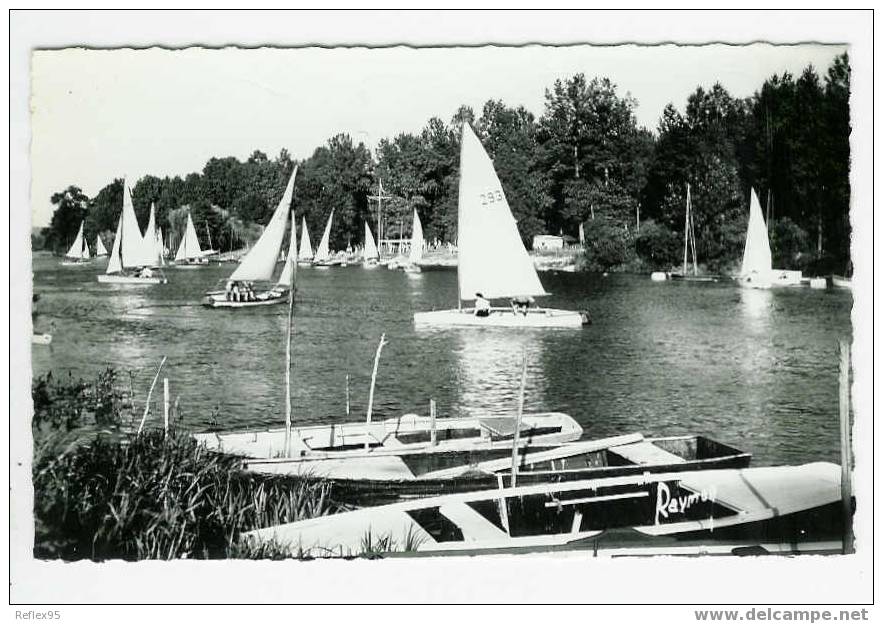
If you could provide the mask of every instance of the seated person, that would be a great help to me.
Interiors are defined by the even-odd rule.
[[[474,315],[480,317],[488,317],[490,314],[491,305],[489,300],[485,299],[481,293],[476,293],[475,305],[474,310]]]
[[[532,297],[525,296],[512,297],[511,303],[514,313],[520,313],[527,317],[530,307],[534,301]]]

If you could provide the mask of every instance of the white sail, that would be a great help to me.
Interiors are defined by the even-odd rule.
[[[464,123],[462,135],[458,208],[458,248],[459,262],[458,275],[460,299],[474,299],[477,292],[488,298],[519,296],[537,296],[546,295],[533,264],[522,242],[518,229],[492,162],[468,123]]]
[[[331,226],[333,218],[334,211],[333,208],[328,220],[321,240],[314,257],[314,261],[326,261],[330,256],[329,243]]]
[[[84,237],[83,243],[83,247],[81,257],[82,259],[86,260],[90,259],[90,252],[87,241],[86,241]]]
[[[229,279],[236,281],[267,281],[271,279],[282,244],[288,216],[288,210],[292,200],[294,182],[297,171],[296,166],[286,186],[284,194],[264,231],[256,243],[246,255]]]
[[[580,245],[585,243],[585,237],[584,224],[582,222],[579,224],[578,233]]]
[[[410,244],[409,262],[412,264],[418,264],[423,256],[424,239],[422,225],[417,212],[414,208],[412,231],[412,236]]]
[[[761,279],[769,279],[772,272],[772,265],[771,252],[767,229],[755,190],[751,189],[750,214],[742,265],[741,276],[746,277],[752,275],[760,276]]]
[[[379,259],[379,254],[372,233],[366,221],[365,224],[365,232],[364,255],[364,260],[375,259]]]
[[[186,226],[184,235],[182,239],[175,257],[175,262],[190,259],[196,259],[202,257],[202,251],[200,247],[196,231],[190,214],[188,213]]]
[[[155,241],[156,250],[155,252],[158,258],[159,262],[161,266],[165,264],[164,258],[165,254],[163,239],[163,233],[161,227],[157,227],[156,230],[156,243]]]
[[[121,247],[123,224],[123,214],[121,214],[116,231],[113,244],[112,249],[106,269],[106,273],[109,274],[121,272],[123,268],[121,258]]]
[[[122,229],[120,246],[122,266],[126,268],[150,266],[156,266],[156,261],[153,255],[153,244],[146,244],[137,221],[129,190],[124,181],[123,196]]]
[[[301,238],[299,248],[298,259],[308,261],[313,259],[313,253],[311,243],[305,218],[304,216],[302,219],[302,227]]]
[[[96,244],[95,242],[96,254],[95,252],[96,257],[104,256],[109,255],[101,239],[100,235],[96,234]]]
[[[79,259],[82,257],[88,258],[89,255],[83,256],[83,249],[84,245],[83,234],[83,223],[82,221],[76,237],[70,248],[65,255],[66,257],[74,259]],[[85,253],[88,254],[88,249]]]
[[[151,203],[148,223],[144,233],[144,245],[151,250],[151,255],[153,259],[153,266],[159,266],[163,264],[163,260],[161,252],[161,245],[158,244],[158,234],[156,225],[155,208],[155,204]]]
[[[296,222],[293,211],[290,220],[291,226],[288,252],[285,261],[285,265],[277,283],[279,286],[286,287],[290,285],[292,273],[296,264],[297,260],[296,229]]]

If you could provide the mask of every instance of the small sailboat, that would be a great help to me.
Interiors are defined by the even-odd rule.
[[[707,275],[699,275],[697,260],[696,243],[690,184],[686,184],[686,199],[685,220],[683,265],[681,273],[677,273],[673,272],[666,277],[676,280],[680,280],[696,282],[711,282],[718,281],[717,276]],[[692,274],[689,273],[689,267],[688,258],[692,255]]]
[[[461,308],[462,300],[476,300],[479,293],[485,298],[517,298],[529,301],[533,297],[547,295],[524,245],[492,162],[468,123],[464,123],[462,132],[458,210],[458,272],[459,294],[457,309],[415,313],[414,318],[415,325],[427,327],[470,326],[554,328],[580,327],[590,322],[587,313],[525,306],[517,311],[514,306],[490,308],[486,314],[474,308]]]
[[[96,238],[95,247],[96,251],[95,254],[95,258],[108,256],[108,252],[102,241],[100,235],[96,234]]]
[[[206,293],[204,305],[214,308],[242,308],[271,305],[287,301],[287,294],[297,252],[296,243],[296,230],[293,214],[288,255],[278,280],[265,290],[256,292],[252,288],[252,282],[271,282],[289,219],[288,211],[293,197],[293,190],[297,167],[295,167],[280,202],[259,239],[226,281],[225,289]]]
[[[124,182],[123,197],[123,206],[105,274],[97,276],[97,280],[102,283],[133,284],[163,284],[168,282],[161,272],[157,275],[154,270],[158,265],[154,241],[155,233],[151,230],[142,235],[134,210],[129,189]]]
[[[196,231],[190,214],[188,213],[185,231],[174,259],[173,265],[177,267],[185,267],[204,266],[208,264],[208,260],[206,256],[216,252],[210,250],[206,252],[201,249]]]
[[[756,193],[752,187],[750,199],[750,210],[748,227],[740,275],[738,281],[744,287],[760,289],[769,289],[772,284],[772,257],[767,228]]]
[[[65,255],[65,259],[60,263],[64,266],[81,266],[90,262],[91,258],[90,252],[83,233],[84,223],[81,222],[78,232],[73,243]]]
[[[299,265],[311,265],[314,257],[305,217],[302,217],[302,225],[301,236],[297,260]]]
[[[365,237],[362,266],[369,269],[379,267],[379,252],[377,248],[371,231],[367,222],[365,222],[364,230],[365,228]]]
[[[412,555],[522,553],[567,550],[590,550],[603,557],[649,554],[737,554],[745,550],[761,553],[837,552],[842,543],[845,522],[840,481],[840,466],[821,462],[802,465],[648,474],[503,487],[450,494],[361,509],[250,531],[240,538],[253,546],[272,543],[275,552],[283,551],[298,557],[318,557],[389,554],[406,551]]]
[[[425,243],[423,233],[422,224],[416,209],[414,209],[413,216],[412,237],[410,243],[410,247],[408,261],[402,268],[406,273],[415,274],[422,272],[419,264],[423,257]]]
[[[335,261],[329,249],[330,239],[330,234],[334,213],[334,209],[332,209],[325,227],[323,234],[312,261],[312,265],[321,268],[326,268],[340,263]]]

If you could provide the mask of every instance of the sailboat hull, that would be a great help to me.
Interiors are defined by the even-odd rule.
[[[90,260],[64,260],[61,262],[61,266],[88,266],[93,262]]]
[[[140,285],[166,284],[169,281],[163,277],[141,277],[121,275],[111,274],[112,275],[105,274],[96,276],[99,283],[121,284]]]
[[[492,308],[489,316],[484,317],[476,316],[471,308],[456,309],[415,313],[414,322],[416,326],[431,327],[519,327],[542,328],[578,328],[591,323],[588,313],[584,312],[554,309],[545,309],[531,310],[526,314],[516,313],[510,308]]]
[[[205,307],[234,309],[267,306],[287,302],[287,291],[269,291],[258,293],[254,301],[235,301],[227,300],[225,292],[215,293],[208,293],[203,303]]]
[[[47,345],[51,344],[52,340],[52,334],[38,334],[34,333],[32,336],[32,345]]]

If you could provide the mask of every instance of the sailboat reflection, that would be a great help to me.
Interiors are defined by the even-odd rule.
[[[535,411],[530,407],[543,404],[547,387],[542,368],[544,345],[539,334],[535,332],[479,331],[459,331],[454,351],[460,411],[463,416],[500,415],[511,415],[516,412],[520,382],[520,371],[523,356],[527,358],[527,375],[525,389],[525,412]]]

